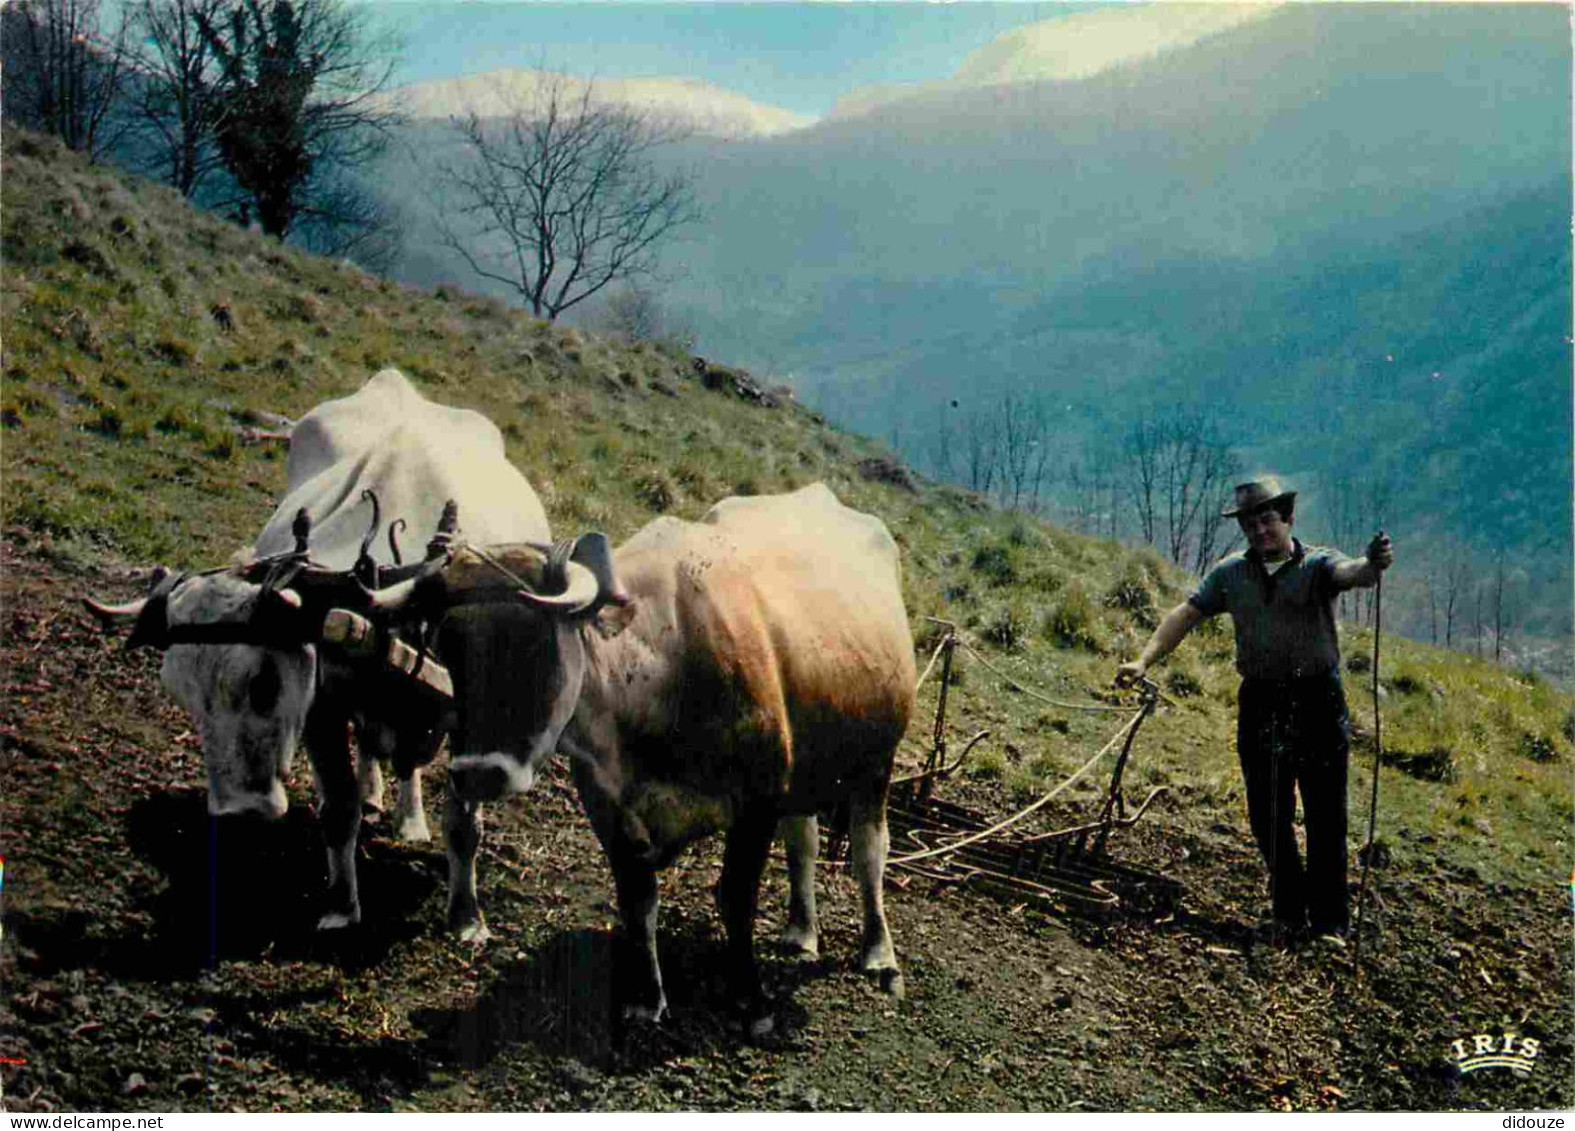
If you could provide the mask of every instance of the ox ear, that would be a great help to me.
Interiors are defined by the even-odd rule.
[[[638,604],[627,596],[624,602],[617,604],[609,604],[599,609],[591,620],[591,624],[604,639],[611,639],[622,633],[634,620],[638,612]]]

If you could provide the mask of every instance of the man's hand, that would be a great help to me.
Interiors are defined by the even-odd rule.
[[[1376,571],[1381,572],[1388,569],[1394,562],[1394,551],[1391,541],[1385,532],[1381,531],[1371,540],[1366,552],[1366,558]]]
[[[1130,687],[1146,676],[1147,666],[1139,660],[1121,665],[1117,670],[1114,682],[1117,687]]]

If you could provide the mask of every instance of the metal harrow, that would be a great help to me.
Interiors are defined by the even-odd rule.
[[[1173,909],[1182,895],[1182,884],[1162,874],[1120,863],[1106,851],[1113,831],[1134,826],[1165,788],[1155,788],[1129,815],[1122,790],[1122,779],[1138,728],[1157,706],[1158,687],[1145,679],[1139,709],[1106,748],[1125,735],[1097,819],[1065,829],[1029,835],[1011,827],[1071,783],[1067,781],[1018,814],[992,825],[980,813],[935,796],[935,784],[960,766],[969,751],[989,733],[976,734],[956,759],[947,765],[945,729],[947,675],[956,638],[954,631],[942,642],[943,672],[931,752],[923,772],[894,781],[887,814],[891,835],[889,866],[943,884],[964,884],[1008,902],[1038,906],[1050,912],[1106,921],[1126,916],[1163,914]]]

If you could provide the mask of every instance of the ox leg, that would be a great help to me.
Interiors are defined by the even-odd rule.
[[[668,1013],[656,944],[659,903],[657,872],[651,860],[649,838],[622,810],[595,769],[576,757],[569,766],[587,816],[606,856],[614,878],[623,930],[615,948],[615,1000],[622,1002],[622,1015],[627,1020],[659,1023]]]
[[[360,800],[364,811],[379,814],[383,813],[385,785],[379,761],[374,750],[370,748],[367,735],[358,732],[357,774]]]
[[[722,872],[716,895],[727,933],[729,967],[734,992],[745,1011],[750,1035],[756,1037],[767,1035],[775,1025],[762,989],[754,951],[754,922],[758,905],[759,884],[776,826],[774,813],[741,811],[727,833]]]
[[[903,997],[904,987],[884,912],[883,897],[883,879],[889,845],[885,792],[883,788],[877,793],[866,795],[855,794],[850,803],[850,840],[853,870],[860,887],[864,918],[861,963],[861,970],[878,978],[882,989],[899,998]]]
[[[783,818],[779,824],[779,833],[786,847],[788,863],[789,896],[787,922],[779,937],[783,946],[807,958],[815,958],[819,956],[818,921],[814,881],[815,865],[819,850],[818,818],[812,814],[807,816],[791,816]]]
[[[477,898],[476,869],[475,861],[482,833],[481,802],[462,798],[451,779],[445,813],[445,830],[449,868],[448,927],[461,941],[478,945],[487,941],[489,935]]]
[[[397,781],[397,799],[394,823],[394,831],[397,838],[404,841],[424,843],[430,841],[431,833],[425,816],[420,769],[413,769],[408,776]]]
[[[656,943],[659,901],[656,871],[647,863],[624,855],[611,859],[622,922],[624,927],[623,953],[617,957],[622,976],[623,1015],[628,1019],[652,1023],[660,1022],[667,1014],[668,1008],[662,981]]]
[[[327,715],[326,711],[309,717],[306,738],[321,802],[319,822],[326,844],[328,873],[328,906],[318,923],[318,930],[342,928],[360,921],[355,853],[361,817],[357,775],[351,759],[348,721],[343,715]]]

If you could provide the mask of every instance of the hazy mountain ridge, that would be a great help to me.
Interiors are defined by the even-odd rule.
[[[662,299],[699,332],[703,350],[791,379],[835,417],[898,444],[921,466],[943,405],[1009,387],[1066,392],[1065,438],[1072,449],[1154,403],[1237,402],[1270,388],[1242,418],[1242,444],[1253,457],[1316,480],[1349,473],[1375,445],[1406,485],[1413,532],[1531,554],[1556,625],[1568,624],[1570,57],[1567,11],[1550,6],[1288,5],[1187,47],[1108,69],[1086,79],[933,90],[776,136],[726,145],[700,139],[673,157],[700,170],[707,221],[672,248]],[[1398,351],[1401,380],[1375,383],[1374,359]]]

